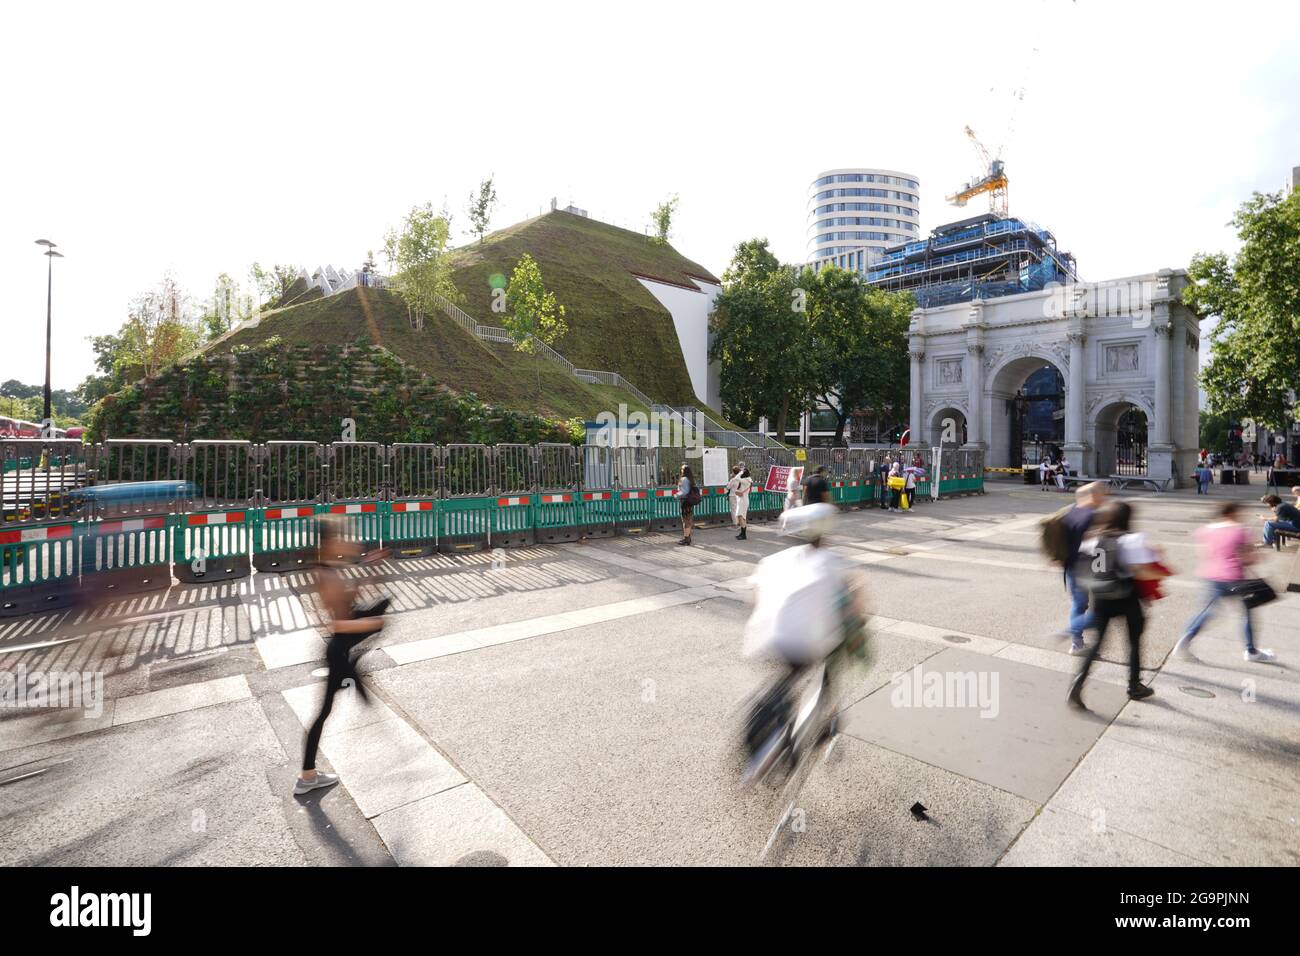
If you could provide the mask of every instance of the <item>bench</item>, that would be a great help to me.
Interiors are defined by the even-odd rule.
[[[1292,540],[1300,542],[1300,532],[1280,529],[1275,529],[1274,534],[1274,546],[1275,550],[1281,551],[1288,540]]]
[[[1095,482],[1107,482],[1108,480],[1090,476],[1076,475],[1067,475],[1062,477],[1067,486],[1079,486]]]
[[[1112,489],[1119,491],[1128,490],[1130,486],[1136,485],[1143,488],[1148,488],[1156,493],[1167,492],[1174,478],[1158,479],[1145,476],[1110,475],[1108,480]]]

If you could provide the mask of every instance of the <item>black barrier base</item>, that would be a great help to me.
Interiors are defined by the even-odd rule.
[[[577,527],[568,526],[555,528],[536,528],[536,538],[538,543],[547,544],[572,543],[579,541],[582,537],[581,531]]]
[[[486,537],[470,536],[440,537],[437,542],[437,551],[441,553],[470,553],[483,551],[488,549],[488,541]]]
[[[646,533],[650,528],[650,523],[645,521],[632,522],[616,524],[615,529],[617,535],[633,535]]]
[[[649,527],[650,531],[655,532],[677,532],[681,530],[681,523],[679,518],[656,518],[651,521]]]
[[[357,558],[353,559],[353,563],[363,563],[367,555],[380,549],[380,541],[365,541],[360,543],[361,553]],[[326,560],[331,558],[338,563],[343,560],[343,555],[326,556],[328,555],[320,555],[321,560]]]
[[[400,559],[411,559],[430,556],[436,552],[436,539],[416,539],[411,541],[394,542],[390,545],[393,551],[393,557]]]
[[[528,547],[536,543],[536,536],[533,529],[491,532],[490,539],[490,545],[494,548],[500,547],[509,548]]]
[[[252,565],[260,572],[267,573],[285,573],[316,566],[319,562],[318,551],[314,548],[306,548],[290,551],[253,554]]]
[[[172,573],[182,583],[199,583],[230,580],[246,577],[251,574],[251,562],[247,555],[229,557],[205,558],[205,571],[196,572],[191,563],[173,562]]]
[[[169,588],[172,584],[170,563],[138,567],[99,571],[83,575],[80,591],[82,598],[92,601],[102,597],[150,592]]]
[[[615,526],[611,524],[607,525],[600,524],[598,525],[588,525],[580,526],[577,530],[581,533],[581,538],[586,539],[613,537],[616,533]]]
[[[70,608],[79,602],[79,584],[74,580],[65,581],[6,590],[0,598],[0,618],[16,617]]]

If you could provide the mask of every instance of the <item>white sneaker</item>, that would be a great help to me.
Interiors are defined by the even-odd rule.
[[[339,783],[339,775],[318,771],[314,777],[309,780],[299,777],[295,782],[293,793],[297,795],[305,794],[315,789],[330,787]]]
[[[1086,643],[1080,642],[1076,643],[1072,643],[1068,653],[1073,656],[1077,656],[1086,653],[1087,649]]]
[[[1271,650],[1261,649],[1257,649],[1244,652],[1243,656],[1245,661],[1252,662],[1269,662],[1275,660],[1275,654]]]

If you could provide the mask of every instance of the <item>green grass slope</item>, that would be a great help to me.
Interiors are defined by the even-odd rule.
[[[210,348],[215,352],[228,352],[238,346],[255,346],[275,336],[288,345],[348,346],[361,340],[385,348],[404,362],[457,392],[470,392],[500,407],[555,417],[593,419],[602,410],[616,411],[619,400],[635,409],[641,406],[623,390],[586,385],[554,363],[503,346],[487,345],[442,313],[427,317],[423,330],[412,329],[405,306],[397,296],[380,289],[356,288],[334,296],[318,297],[264,314],[256,327],[239,329]]]
[[[578,367],[616,371],[655,400],[670,404],[698,404],[670,315],[636,279],[636,275],[694,288],[691,276],[717,281],[708,270],[677,253],[670,245],[657,243],[642,234],[558,210],[490,234],[484,242],[453,251],[453,280],[464,298],[462,308],[482,324],[501,325],[491,310],[492,288],[488,279],[496,273],[507,277],[526,251],[538,262],[546,286],[565,307],[569,331],[554,347]]]

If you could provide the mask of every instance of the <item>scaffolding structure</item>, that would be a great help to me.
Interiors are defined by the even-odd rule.
[[[921,308],[1040,290],[1052,282],[1065,284],[1078,281],[1076,260],[1071,253],[1059,250],[1052,232],[1016,218],[1005,218],[989,213],[937,227],[929,238],[887,248],[867,269],[866,280],[870,285],[887,290],[912,292]]]

